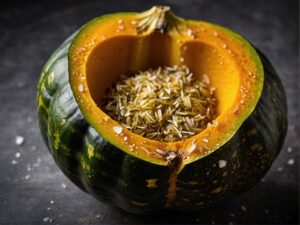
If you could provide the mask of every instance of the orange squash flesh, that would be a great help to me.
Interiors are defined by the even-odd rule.
[[[137,28],[141,14],[135,13],[121,13],[97,18],[86,25],[76,37],[69,51],[69,64],[70,84],[79,107],[89,123],[94,127],[97,132],[111,143],[127,153],[156,164],[165,165],[169,164],[165,158],[158,154],[157,150],[170,151],[175,152],[182,156],[182,165],[192,162],[207,155],[220,147],[230,139],[255,108],[262,90],[264,76],[262,64],[255,50],[246,40],[237,34],[225,28],[205,22],[184,20],[175,17],[176,28],[171,26],[166,33],[150,31],[138,33]],[[210,78],[211,86],[216,88],[217,107],[218,115],[212,125],[198,134],[182,141],[172,142],[161,142],[148,139],[131,132],[112,119],[101,110],[101,100],[107,88],[111,86],[122,74],[131,75],[138,71],[165,65],[186,65],[193,73],[196,78],[200,79],[205,74]],[[115,132],[114,127],[122,127],[121,132]]]

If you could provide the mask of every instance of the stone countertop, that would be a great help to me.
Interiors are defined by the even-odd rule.
[[[43,1],[33,0],[27,1],[13,0],[2,4],[0,11],[0,104],[0,147],[1,151],[0,164],[0,224],[40,224],[44,223],[61,224],[168,224],[197,224],[299,224],[299,218],[299,75],[299,56],[297,51],[299,43],[298,0],[254,0],[250,1],[228,0],[211,1],[207,0],[131,1],[127,0],[119,1],[88,1],[70,0],[53,2],[49,0]],[[36,86],[42,66],[56,47],[71,33],[95,16],[118,11],[143,11],[155,4],[168,4],[182,17],[205,20],[226,26],[242,34],[265,53],[274,65],[281,78],[287,94],[289,111],[289,126],[285,144],[279,156],[264,179],[252,189],[210,210],[195,214],[163,213],[150,216],[138,216],[129,214],[117,208],[99,202],[89,195],[81,191],[66,178],[55,164],[42,141],[38,127],[36,109]],[[18,146],[14,140],[18,135],[24,137],[24,143]]]

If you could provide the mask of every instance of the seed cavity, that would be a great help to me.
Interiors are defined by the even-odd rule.
[[[208,74],[202,74],[202,80],[196,80],[194,76],[185,65],[180,67],[175,65],[171,67],[161,67],[140,72],[131,77],[125,76],[121,76],[120,80],[114,86],[107,90],[105,97],[102,100],[102,106],[105,112],[113,119],[117,121],[124,127],[137,134],[153,140],[172,142],[185,139],[198,133],[207,128],[208,124],[211,124],[216,117],[216,100],[214,96],[215,88],[209,86],[210,82]]]

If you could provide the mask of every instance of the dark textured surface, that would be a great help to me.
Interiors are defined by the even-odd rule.
[[[191,223],[277,224],[299,223],[299,123],[299,77],[298,68],[299,64],[298,47],[298,1],[285,0],[251,1],[204,1],[179,0],[175,1],[148,1],[144,3],[139,1],[61,1],[55,4],[51,1],[24,1],[11,2],[1,6],[0,13],[0,104],[0,147],[1,151],[0,166],[0,224],[39,224],[43,223],[64,224],[80,224],[97,223],[116,224]],[[35,95],[37,82],[41,68],[51,53],[67,36],[93,17],[110,12],[123,11],[142,11],[157,3],[171,5],[174,11],[183,17],[206,20],[226,26],[242,34],[264,52],[274,65],[282,80],[288,97],[289,117],[289,128],[284,148],[264,180],[249,191],[234,198],[211,210],[196,214],[180,214],[164,213],[153,216],[137,216],[128,214],[116,208],[102,204],[78,189],[64,177],[55,164],[42,141],[37,124]],[[14,143],[16,135],[24,136],[25,142],[20,147]]]

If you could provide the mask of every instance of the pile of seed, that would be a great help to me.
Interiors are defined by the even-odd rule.
[[[108,90],[102,102],[105,112],[132,132],[154,140],[169,142],[181,140],[194,135],[207,127],[207,126],[216,116],[215,108],[216,102],[214,96],[214,88],[209,88],[209,79],[205,74],[203,81],[196,80],[186,66],[181,67],[175,66],[173,67],[160,67],[156,70],[151,69],[140,72],[132,77],[122,76],[115,86]]]

